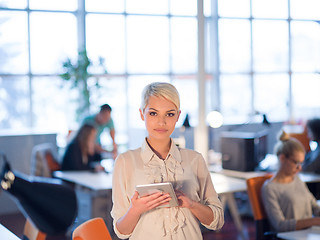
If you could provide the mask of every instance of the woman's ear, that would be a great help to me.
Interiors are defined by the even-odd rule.
[[[280,154],[279,157],[278,157],[280,162],[282,163],[286,160],[286,156],[284,154]]]
[[[144,120],[144,115],[141,109],[142,108],[139,109],[141,119],[142,119],[143,122]]]

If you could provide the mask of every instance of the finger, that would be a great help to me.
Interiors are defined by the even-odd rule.
[[[158,197],[158,198],[152,200],[151,199],[149,203],[151,206],[158,205],[156,206],[160,205],[165,202],[169,202],[171,199],[171,198],[170,194],[165,194],[163,195]]]
[[[139,197],[139,193],[136,191],[135,191],[132,197],[132,199],[137,199]]]
[[[171,197],[167,198],[166,198],[160,201],[156,202],[150,203],[150,209],[152,209],[158,207],[162,205],[165,205],[169,203],[171,199]]]
[[[148,199],[150,202],[151,200],[159,198],[159,197],[164,195],[164,193],[162,192],[155,192],[157,193],[152,193],[152,194],[145,196],[149,198]]]

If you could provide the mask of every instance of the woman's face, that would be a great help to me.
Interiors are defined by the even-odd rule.
[[[173,103],[163,98],[151,96],[147,105],[143,113],[140,108],[140,112],[141,118],[145,123],[146,128],[150,139],[165,140],[169,139],[171,135],[175,128],[176,123],[178,120],[180,115],[180,111],[178,111]]]
[[[95,145],[96,133],[97,133],[96,129],[92,129],[92,130],[89,135],[88,138],[88,153],[89,155],[93,155],[95,152]]]
[[[287,175],[294,175],[300,172],[302,168],[302,165],[304,161],[305,156],[304,152],[299,151],[295,151],[290,157],[284,157],[286,156],[282,155],[283,160],[282,161],[283,167],[284,165],[284,170],[286,171]]]

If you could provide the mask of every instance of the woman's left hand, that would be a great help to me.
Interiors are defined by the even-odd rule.
[[[186,196],[182,191],[178,190],[175,191],[179,202],[179,205],[180,207],[189,208],[189,209],[193,207],[195,202]]]

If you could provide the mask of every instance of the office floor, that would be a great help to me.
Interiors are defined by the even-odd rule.
[[[243,216],[242,218],[243,224],[243,237],[238,233],[235,226],[232,221],[231,217],[226,210],[225,219],[225,224],[221,230],[217,232],[206,230],[203,231],[203,240],[209,240],[213,239],[218,240],[254,240],[255,232],[255,227],[254,222],[251,217],[247,217]],[[22,238],[23,229],[25,221],[25,219],[23,215],[19,213],[15,214],[7,215],[0,215],[0,223],[6,227],[20,238]],[[70,234],[69,236],[59,235],[61,236],[51,236],[47,237],[47,240],[71,240]]]

